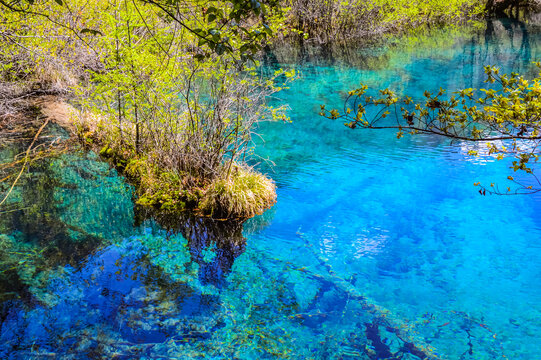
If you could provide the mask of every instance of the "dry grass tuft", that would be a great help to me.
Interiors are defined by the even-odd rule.
[[[214,217],[235,218],[249,218],[261,214],[267,209],[273,206],[276,201],[277,196],[275,183],[263,174],[259,173],[248,167],[235,166],[230,175],[227,179],[216,179],[208,188],[199,204],[200,210],[204,213]]]

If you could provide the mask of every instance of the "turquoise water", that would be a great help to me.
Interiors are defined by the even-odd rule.
[[[541,34],[537,26],[497,21],[491,29],[436,32],[367,49],[354,47],[325,49],[281,47],[268,56],[264,70],[294,66],[302,76],[274,101],[288,104],[292,123],[267,123],[260,125],[254,163],[278,183],[278,202],[274,208],[241,226],[183,217],[152,220],[132,205],[132,189],[113,171],[91,154],[71,154],[34,166],[11,199],[10,212],[0,215],[0,322],[0,357],[12,359],[56,358],[65,359],[186,359],[190,358],[235,359],[285,358],[300,359],[421,359],[537,359],[541,329],[540,196],[479,196],[474,181],[506,183],[509,163],[488,158],[470,159],[466,154],[471,145],[427,136],[408,137],[398,140],[392,131],[352,131],[339,123],[318,117],[319,105],[342,106],[345,93],[362,81],[376,88],[390,87],[405,94],[420,94],[426,90],[483,86],[482,65],[491,64],[533,75],[532,61],[539,58]],[[0,152],[4,159],[18,152],[5,147]]]

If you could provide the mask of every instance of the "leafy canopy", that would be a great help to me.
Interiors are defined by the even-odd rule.
[[[273,33],[267,19],[271,8],[261,0],[230,0],[226,1],[172,0],[132,0],[127,2],[134,6],[150,6],[162,16],[176,23],[199,39],[197,46],[201,48],[206,47],[211,51],[201,51],[196,57],[200,59],[208,57],[213,53],[220,55],[227,54],[237,57],[240,63],[254,59],[254,55],[259,51]],[[80,5],[78,0],[16,0],[12,1],[0,0],[0,8],[8,11],[32,15],[40,15],[52,21],[50,10],[52,3],[64,7],[66,11],[71,12]],[[78,28],[71,26],[72,30],[80,32],[80,34],[103,35],[101,31],[95,28],[85,27]],[[56,23],[62,26],[71,27],[63,23]],[[85,16],[81,12],[79,16]]]

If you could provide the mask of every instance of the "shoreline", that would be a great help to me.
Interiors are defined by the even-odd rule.
[[[276,193],[274,181],[250,168],[235,164],[228,179],[222,179],[216,182],[187,185],[186,178],[179,177],[169,181],[164,180],[170,173],[153,165],[144,155],[140,155],[117,148],[110,147],[105,138],[107,134],[88,128],[86,115],[77,109],[60,96],[52,95],[46,95],[27,98],[13,117],[17,121],[24,121],[28,116],[27,112],[32,111],[38,112],[44,119],[40,123],[55,123],[70,133],[70,139],[74,140],[86,150],[94,151],[99,155],[100,159],[116,169],[127,181],[135,187],[137,197],[133,203],[158,213],[185,213],[199,217],[205,217],[220,221],[244,221],[254,216],[261,214],[276,203]],[[247,177],[256,178],[258,181],[242,189],[246,197],[243,205],[239,202],[231,204],[236,200],[223,195],[231,191],[238,181]],[[258,198],[258,191],[264,193],[265,199]],[[157,183],[148,184],[149,175]],[[256,207],[251,203],[258,201]],[[257,186],[258,182],[264,186]]]

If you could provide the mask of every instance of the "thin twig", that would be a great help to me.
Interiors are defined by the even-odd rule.
[[[0,202],[0,206],[2,206],[9,196],[20,178],[25,169],[28,162],[30,153],[32,148],[42,131],[49,122],[49,118],[47,118],[43,125],[40,127],[33,140],[26,152],[25,159],[24,163],[17,177],[2,201]]]

